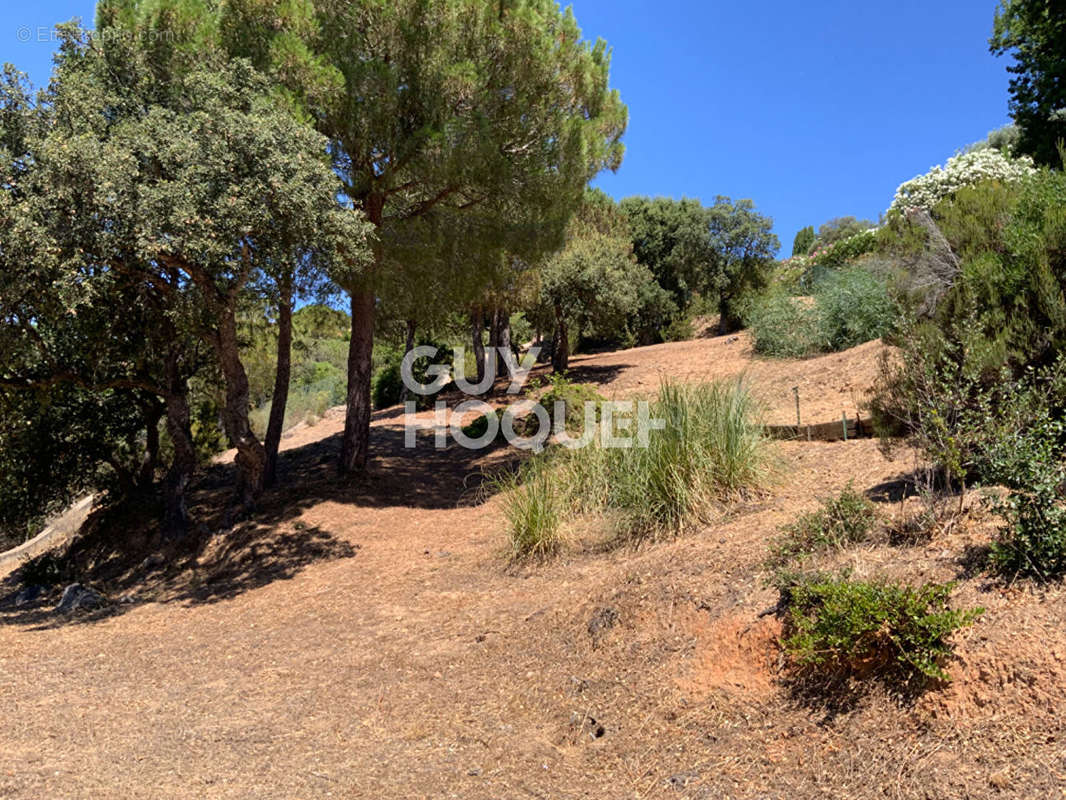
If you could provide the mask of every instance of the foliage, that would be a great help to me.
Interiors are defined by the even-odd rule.
[[[70,385],[57,385],[34,391],[0,390],[0,550],[16,545],[33,535],[48,516],[62,510],[82,493],[115,487],[115,466],[134,470],[140,457],[139,436],[144,425],[137,405],[127,393],[113,391],[95,394]]]
[[[963,187],[989,180],[1011,183],[1018,182],[1035,172],[1033,160],[1026,155],[1015,158],[993,149],[983,149],[956,155],[949,159],[944,167],[935,166],[927,173],[905,182],[899,186],[889,210],[904,210],[908,208],[931,209]]]
[[[661,337],[664,342],[672,342],[687,341],[695,338],[695,326],[694,321],[691,315],[687,313],[677,317],[661,331]]]
[[[601,438],[592,437],[589,446],[570,449],[559,446],[537,456],[527,464],[528,489],[507,502],[514,541],[525,541],[533,530],[554,530],[568,515],[605,514],[617,524],[620,537],[651,537],[663,532],[674,532],[708,518],[716,506],[760,489],[768,481],[772,465],[762,426],[757,423],[755,402],[744,386],[738,383],[686,385],[663,384],[657,400],[650,405],[649,418],[665,420],[665,429],[648,431],[647,446],[607,447]],[[632,418],[622,424],[615,416],[616,435],[634,434],[636,420]]]
[[[859,219],[853,216],[845,216],[832,219],[820,225],[814,243],[818,248],[827,248],[839,242],[859,235],[876,227],[875,223],[866,219]],[[807,252],[811,253],[814,248],[809,248]]]
[[[649,270],[635,260],[625,221],[611,199],[601,192],[590,190],[568,230],[566,246],[543,263],[539,273],[540,291],[538,307],[532,310],[534,317],[554,330],[553,363],[558,370],[565,370],[574,338],[583,336],[616,341],[623,338],[631,321],[654,308],[660,294]]]
[[[819,508],[805,514],[784,528],[783,535],[774,543],[771,563],[782,565],[810,554],[838,551],[866,540],[878,523],[878,513],[872,502],[854,489],[850,481],[846,488],[838,496],[825,498]]]
[[[801,294],[803,281],[809,271],[810,261],[806,255],[798,255],[778,261],[771,273],[767,282],[767,291],[780,290],[793,294]],[[744,318],[744,312],[750,305],[752,297],[741,298],[738,306],[741,310],[741,317]]]
[[[395,405],[403,400],[405,388],[401,377],[401,364],[404,354],[400,351],[392,351],[387,354],[386,359],[375,375],[372,394],[374,407],[380,409]],[[427,374],[430,367],[451,367],[453,362],[453,352],[451,347],[424,337],[417,341],[418,346],[428,346],[436,349],[436,354],[432,357],[422,357],[415,359],[412,368],[413,377],[418,383],[429,384],[435,379]],[[416,395],[412,393],[409,398],[417,403],[419,408],[430,408],[433,404],[437,395]]]
[[[638,286],[637,309],[631,316],[627,325],[627,333],[631,336],[631,341],[622,340],[620,343],[628,346],[653,344],[665,340],[666,334],[680,317],[680,312],[669,292],[652,279],[644,282]]]
[[[708,210],[712,246],[716,256],[715,269],[700,291],[708,298],[718,297],[718,309],[721,317],[720,330],[725,331],[740,325],[740,307],[743,296],[766,286],[773,262],[773,258],[780,245],[777,236],[772,233],[772,220],[756,212],[753,201],[744,199],[733,202],[728,197],[718,196]]]
[[[532,341],[534,337],[534,327],[523,312],[519,311],[511,314],[509,322],[511,330],[512,347],[517,350],[524,347],[527,343]]]
[[[1006,522],[991,550],[991,562],[995,569],[1010,576],[1022,575],[1044,581],[1060,578],[1066,573],[1066,507],[1063,503],[1061,489],[1066,483],[1066,425],[1035,402],[1027,402],[1024,409],[1031,415],[1023,428],[999,426],[986,455],[985,474],[988,480],[1009,487],[1011,491],[1006,498],[992,504]],[[1060,384],[1055,399],[1063,400]],[[1060,373],[1059,382],[1066,382]]]
[[[883,336],[892,328],[896,318],[896,307],[886,282],[865,269],[856,266],[827,272],[815,285],[812,298],[792,297],[779,285],[748,299],[743,313],[745,322],[752,331],[755,352],[771,356],[797,358],[820,352],[837,352]]]
[[[649,273],[633,259],[627,239],[591,231],[575,232],[567,246],[545,266],[541,278],[544,298],[558,314],[568,320],[574,320],[578,331],[601,336],[617,335],[624,328],[630,315],[637,312],[639,301],[638,288],[651,280]]]
[[[1056,360],[1066,344],[1066,265],[1063,261],[1066,250],[1066,174],[1044,170],[1024,181],[1016,191],[1006,192],[990,183],[962,192],[933,210],[943,223],[952,248],[959,253],[949,279],[937,295],[935,305],[900,328],[902,359],[897,365],[887,364],[873,407],[886,426],[912,431],[920,448],[957,475],[981,474],[988,429],[982,422],[992,408],[1000,407],[999,420],[1011,416],[1002,412],[1009,409],[1019,424],[1027,418],[1027,402],[1054,411],[1065,407],[1061,399],[1038,397],[1038,386],[1056,386]]]
[[[758,213],[750,200],[731,201],[728,197],[718,196],[710,206],[704,207],[697,200],[636,197],[625,198],[620,205],[628,220],[636,259],[649,268],[659,285],[669,292],[677,310],[688,308],[694,294],[698,293],[714,303],[723,317],[725,328],[736,319],[738,302],[743,293],[765,285],[779,241],[772,231],[772,221]]]
[[[627,221],[635,257],[649,269],[659,285],[668,292],[676,310],[687,307],[695,293],[704,285],[713,267],[714,258],[705,209],[698,200],[686,198],[675,200],[663,197],[651,198],[634,196],[623,199],[619,206]]]
[[[896,308],[886,283],[862,267],[849,267],[828,273],[816,286],[814,292],[818,332],[818,342],[821,349],[828,352],[841,351],[881,337],[891,330],[896,318]]]
[[[1062,422],[1066,399],[1066,372],[1060,359],[1048,367],[1031,367],[1015,378],[1006,367],[996,375],[973,370],[961,346],[943,342],[940,333],[927,327],[904,338],[905,361],[895,367],[891,380],[879,386],[872,409],[879,424],[894,423],[931,462],[941,467],[950,480],[1003,486],[1008,490],[1005,498],[991,504],[1006,522],[991,550],[991,565],[1001,573],[1051,581],[1066,573],[1066,514],[1060,493],[1066,479],[1066,428]]]
[[[969,152],[986,149],[992,149],[1000,151],[1007,155],[1016,155],[1018,142],[1020,137],[1020,130],[1015,124],[1008,124],[989,133],[985,139],[965,147],[963,152]]]
[[[490,415],[487,412],[478,416],[472,421],[461,428],[464,435],[473,439],[480,439],[488,432]],[[495,416],[498,423],[502,420],[502,414],[498,411],[494,411],[491,416]],[[502,432],[502,428],[497,428],[497,439]]]
[[[809,255],[809,266],[821,268],[822,273],[826,270],[841,267],[876,249],[879,242],[876,230],[865,230],[858,233],[838,239],[828,244],[818,242]]]
[[[803,256],[807,255],[814,244],[816,236],[813,226],[806,226],[798,231],[794,238],[791,256]]]
[[[950,680],[944,666],[954,653],[950,638],[954,632],[973,623],[983,610],[952,611],[947,604],[954,584],[927,584],[917,587],[878,581],[853,581],[844,576],[816,575],[792,575],[783,578],[779,586],[787,611],[783,644],[800,675],[829,683],[851,678],[864,679],[874,677],[899,681],[911,688],[920,688],[932,681]]]
[[[565,374],[556,373],[549,376],[549,388],[535,401],[544,408],[552,424],[553,431],[561,422],[566,431],[582,431],[585,425],[587,404],[594,404],[596,408],[595,419],[599,419],[599,406],[605,399],[592,385],[572,382]],[[561,403],[563,414],[563,421],[557,420],[556,403]]]
[[[801,358],[819,350],[819,330],[817,310],[807,299],[794,297],[778,286],[750,299],[744,311],[745,323],[752,333],[754,351],[759,354],[788,358]]]
[[[1024,492],[1013,492],[998,508],[1007,522],[991,550],[991,563],[999,571],[1011,576],[1021,575],[1044,581],[1061,578],[1066,572],[1066,511],[1060,495],[1060,488],[1066,476],[1060,462],[1042,473],[1037,481]]]
[[[1019,129],[1016,151],[1031,156],[1041,165],[1055,166],[1060,164],[1059,146],[1066,137],[1066,22],[1061,7],[1046,0],[1003,0],[996,12],[990,48],[995,55],[1011,54],[1014,62],[1006,68],[1010,75],[1010,111]]]

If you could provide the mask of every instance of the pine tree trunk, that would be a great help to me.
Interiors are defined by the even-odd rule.
[[[722,298],[719,302],[719,318],[718,335],[725,335],[735,329],[735,321],[730,312],[730,306],[727,298]]]
[[[556,317],[556,329],[552,360],[553,372],[562,373],[568,368],[569,352],[568,330],[566,320],[561,308],[557,305],[555,309]]]
[[[371,413],[371,391],[375,296],[372,288],[364,287],[351,291],[351,317],[352,333],[349,347],[345,427],[342,438],[340,472],[345,475],[365,470],[368,462]],[[383,195],[369,195],[364,202],[364,210],[370,223],[378,228],[382,227],[385,199]],[[380,241],[376,237],[373,243],[374,261],[370,268],[372,274],[379,269],[382,258]]]
[[[263,490],[267,461],[266,450],[251,429],[249,418],[249,385],[246,372],[240,357],[235,315],[232,306],[219,309],[218,331],[215,340],[216,348],[225,384],[225,400],[222,411],[223,425],[232,446],[237,449],[236,463],[237,469],[237,499],[243,509],[251,510]]]
[[[341,473],[346,474],[364,470],[367,466],[369,447],[369,429],[371,417],[371,382],[375,297],[373,291],[364,290],[351,293],[352,335],[349,348],[348,367],[347,411],[342,442]]]
[[[476,368],[476,384],[480,385],[485,376],[486,364],[486,355],[483,337],[484,320],[482,307],[479,305],[474,308],[471,315],[471,329],[473,350]]]
[[[173,459],[164,483],[164,498],[165,506],[163,530],[164,536],[169,539],[181,538],[188,532],[189,518],[186,502],[186,490],[192,478],[196,463],[196,456],[191,434],[191,416],[188,401],[188,390],[186,381],[179,373],[177,355],[171,355],[166,362],[166,388],[165,403],[167,431],[173,447]]]
[[[414,348],[415,344],[416,320],[412,319],[406,320],[406,336],[404,354],[405,358]],[[411,393],[405,382],[401,392],[400,403],[405,403],[410,397]]]
[[[491,312],[489,323],[488,350],[486,354],[486,365],[492,365],[495,377],[500,375],[498,359],[498,350],[500,330],[499,329],[499,307],[494,305]]]
[[[497,376],[509,376],[507,363],[503,355],[503,351],[512,349],[511,338],[510,315],[504,307],[498,310],[498,322],[497,345],[502,350],[496,350],[498,363]]]
[[[265,444],[267,459],[263,486],[270,487],[276,484],[278,455],[283,428],[291,377],[292,321],[292,275],[286,275],[279,281],[279,306],[277,356],[275,382]]]

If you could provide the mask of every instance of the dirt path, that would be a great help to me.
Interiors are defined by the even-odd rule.
[[[592,798],[865,797],[1049,796],[1065,765],[1055,708],[1063,699],[1061,681],[1044,686],[1044,706],[1011,716],[1009,704],[1025,697],[1024,680],[1014,681],[976,711],[963,682],[959,696],[922,709],[902,709],[883,697],[833,716],[791,698],[778,679],[775,620],[758,615],[776,599],[762,584],[766,539],[818,495],[847,484],[887,490],[909,464],[887,462],[872,441],[808,445],[778,443],[782,472],[774,491],[697,533],[635,551],[577,550],[549,565],[509,570],[497,502],[476,492],[476,476],[504,456],[425,450],[417,462],[401,451],[402,429],[396,415],[383,411],[374,423],[372,479],[354,485],[337,482],[330,466],[341,422],[334,413],[287,438],[283,474],[301,476],[301,486],[269,495],[256,523],[215,539],[229,569],[207,575],[191,590],[120,608],[118,613],[59,624],[50,616],[11,612],[0,618],[0,798]],[[576,367],[612,373],[606,389],[622,393],[647,387],[669,355],[678,378],[726,367],[733,343],[713,340],[579,359]],[[1059,647],[1065,603],[1055,594],[1013,642],[1020,652],[1033,643]],[[803,362],[764,368],[769,394],[803,380],[832,386],[836,372]],[[959,542],[946,540],[908,551],[932,577],[956,574]],[[973,659],[975,687],[993,628],[977,627],[961,647]],[[859,571],[900,556],[898,551],[856,553]],[[993,598],[991,616],[1020,614],[1017,600]]]

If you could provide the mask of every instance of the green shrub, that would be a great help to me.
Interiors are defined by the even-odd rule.
[[[814,251],[810,253],[810,258],[812,269],[829,270],[842,267],[867,253],[874,251],[878,245],[878,235],[876,231],[867,230],[836,241],[824,246],[816,247]]]
[[[514,347],[520,348],[533,340],[535,331],[533,326],[524,313],[520,312],[516,312],[510,316],[511,340]]]
[[[400,402],[404,388],[401,373],[401,366],[399,362],[393,362],[384,366],[373,376],[372,387],[372,404],[375,409],[387,408]]]
[[[676,317],[661,332],[661,337],[664,342],[671,342],[688,341],[695,338],[695,328],[693,320],[691,316],[687,314]]]
[[[746,324],[751,330],[755,352],[769,356],[797,358],[809,355],[817,351],[819,331],[817,311],[809,302],[801,298],[793,297],[778,289],[749,300],[743,314]]]
[[[1064,438],[1066,427],[1062,421],[1045,415],[1029,419],[1026,428],[1009,429],[998,438],[988,455],[985,468],[989,481],[1009,487],[1011,491],[1006,499],[992,505],[1007,521],[990,550],[991,564],[1000,572],[1012,576],[1021,575],[1043,581],[1061,578],[1066,572],[1066,507],[1063,503],[1061,487],[1066,484],[1066,472]]]
[[[556,403],[562,403],[565,431],[581,433],[585,426],[585,410],[587,402],[597,405],[596,420],[600,418],[599,406],[606,400],[592,385],[572,382],[565,374],[553,374],[548,377],[550,388],[535,401],[546,410],[554,432],[556,424]],[[533,427],[537,426],[537,418],[531,415],[525,418],[527,426]],[[531,386],[529,394],[535,394],[539,387]],[[516,430],[521,434],[520,425],[516,423]]]
[[[1022,575],[1044,581],[1060,578],[1066,573],[1066,511],[1056,487],[1042,486],[1033,491],[1022,493],[1014,492],[999,506],[1008,523],[991,549],[991,562],[998,571],[1011,575]],[[1064,476],[1060,473],[1060,481]]]
[[[950,680],[943,666],[954,652],[949,638],[956,631],[972,623],[984,609],[952,610],[947,605],[954,584],[926,584],[919,587],[876,581],[850,581],[847,576],[791,575],[779,587],[784,605],[787,609],[783,645],[800,677],[833,683],[845,679],[878,678],[892,680],[917,688],[930,682]]]
[[[372,379],[372,403],[375,409],[386,408],[401,402],[404,388],[401,371],[401,365],[404,354],[399,351],[388,351],[381,356],[384,360]],[[453,361],[452,349],[438,342],[422,339],[417,343],[421,346],[428,346],[437,348],[437,355],[432,358],[425,357],[416,359],[412,367],[412,374],[418,383],[430,383],[433,379],[428,376],[428,371],[431,366],[451,366]],[[412,393],[409,398],[417,402],[419,408],[430,408],[436,399],[436,395],[416,395]],[[468,376],[474,374],[467,371]]]
[[[865,541],[876,527],[879,517],[876,509],[871,501],[855,490],[850,482],[837,497],[826,498],[818,509],[803,515],[793,523],[785,527],[782,536],[773,544],[771,564],[779,565],[810,554],[844,550],[849,546]]]
[[[490,414],[484,413],[475,418],[473,421],[463,426],[462,431],[464,435],[473,439],[479,439],[488,432]],[[502,418],[502,412],[498,410],[492,413],[498,424]],[[497,440],[502,434],[502,427],[497,427]]]
[[[819,348],[828,352],[844,350],[881,337],[893,327],[897,312],[886,282],[860,267],[849,267],[829,273],[814,289],[817,319]]]
[[[810,250],[815,242],[816,236],[813,226],[806,226],[798,231],[795,236],[791,256],[805,256]]]
[[[1011,494],[997,508],[1008,522],[991,551],[992,566],[1004,573],[1046,580],[1066,574],[1066,540],[1060,494],[1066,450],[1066,368],[1061,357],[1066,345],[1066,174],[1043,169],[1012,187],[989,181],[959,190],[933,207],[932,215],[948,245],[935,246],[936,230],[892,213],[887,230],[899,240],[901,254],[918,242],[920,257],[930,264],[911,283],[935,287],[926,293],[922,314],[896,332],[902,358],[885,365],[870,408],[881,430],[908,435],[913,446],[957,484],[978,483],[1005,486]]]

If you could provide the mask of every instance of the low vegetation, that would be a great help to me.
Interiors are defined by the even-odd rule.
[[[777,566],[794,562],[812,554],[835,552],[867,540],[878,524],[879,515],[872,502],[850,484],[840,494],[825,499],[818,509],[801,516],[794,522],[784,527],[782,535],[772,544],[771,564]]]
[[[814,283],[810,297],[796,296],[780,285],[747,300],[744,316],[753,336],[755,352],[777,357],[803,357],[822,352],[837,352],[883,336],[892,330],[897,314],[897,308],[886,280],[861,266],[848,266],[823,272]]]
[[[930,682],[950,680],[945,666],[953,653],[951,634],[971,624],[984,610],[952,610],[948,603],[954,584],[927,584],[917,587],[879,581],[852,581],[846,576],[794,574],[782,580],[779,587],[786,612],[783,645],[800,680],[831,686],[851,679],[879,679],[913,689],[925,688]]]
[[[509,524],[512,559],[523,560],[544,558],[558,552],[562,544],[562,529],[564,517],[564,502],[553,483],[551,473],[536,463],[527,465],[514,473],[493,480],[493,488],[504,493],[505,499],[503,506],[505,517]]]
[[[746,386],[738,382],[685,385],[665,383],[648,409],[648,417],[665,421],[663,429],[647,431],[647,446],[607,447],[598,435],[585,447],[569,450],[559,446],[533,460],[523,475],[524,481],[541,480],[571,513],[602,514],[612,519],[621,538],[644,538],[678,531],[689,525],[710,519],[716,508],[766,487],[772,473],[772,460],[758,416],[758,407]],[[503,498],[514,540],[524,540],[529,530],[544,530],[537,522],[543,504],[530,504],[529,493],[511,493]],[[636,432],[635,419],[627,421],[625,435]]]

